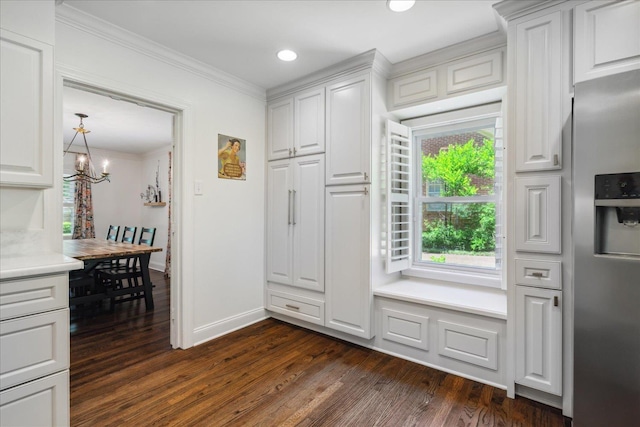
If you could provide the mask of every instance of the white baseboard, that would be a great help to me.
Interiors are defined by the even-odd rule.
[[[149,269],[157,271],[164,272],[165,268],[165,263],[151,262],[149,264]]]
[[[195,346],[255,323],[268,318],[269,316],[264,308],[261,308],[250,311],[212,323],[194,329],[193,334],[193,342]]]

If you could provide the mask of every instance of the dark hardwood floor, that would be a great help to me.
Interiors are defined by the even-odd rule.
[[[328,337],[272,319],[266,320],[187,350],[172,350],[169,344],[169,286],[160,273],[152,272],[156,309],[146,313],[143,300],[119,304],[111,314],[106,303],[102,309],[72,310],[71,331],[71,426],[136,426],[159,425],[184,426],[469,426],[566,426],[559,410],[522,398],[508,399],[504,391]]]

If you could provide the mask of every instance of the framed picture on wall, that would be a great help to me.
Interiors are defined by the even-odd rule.
[[[218,134],[218,177],[223,179],[246,180],[246,147],[244,139],[221,134]]]

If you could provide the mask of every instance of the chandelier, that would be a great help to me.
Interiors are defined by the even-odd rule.
[[[80,123],[78,127],[73,129],[77,131],[65,150],[63,156],[67,154],[78,134],[82,134],[83,139],[86,152],[86,156],[83,154],[77,158],[75,165],[76,173],[72,175],[63,177],[63,180],[68,182],[73,181],[82,181],[95,184],[105,181],[111,182],[107,170],[108,161],[106,159],[103,164],[103,169],[100,176],[96,174],[89,148],[87,143],[86,134],[92,132],[84,128],[83,119],[89,117],[85,114],[81,113],[76,113],[74,114],[80,118]],[[88,165],[84,165],[86,161]]]

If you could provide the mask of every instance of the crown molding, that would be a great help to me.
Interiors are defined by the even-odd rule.
[[[387,77],[391,68],[391,63],[375,49],[373,49],[307,75],[303,77],[273,88],[267,90],[267,100],[271,101],[278,98],[290,95],[301,90],[305,90],[314,86],[325,84],[330,81],[339,78],[361,71],[373,71]]]
[[[467,56],[473,55],[490,50],[506,46],[507,42],[507,37],[505,32],[499,30],[473,39],[442,48],[404,61],[393,64],[388,78],[395,78],[420,70],[437,66],[447,62],[463,58]]]
[[[266,93],[265,89],[241,79],[223,71],[129,31],[94,16],[81,11],[67,4],[61,4],[56,7],[56,24],[63,24],[121,46],[153,59],[188,72],[255,98],[262,101],[266,101]]]
[[[564,3],[569,0],[504,0],[493,5],[493,7],[499,15],[508,21],[554,6]]]

